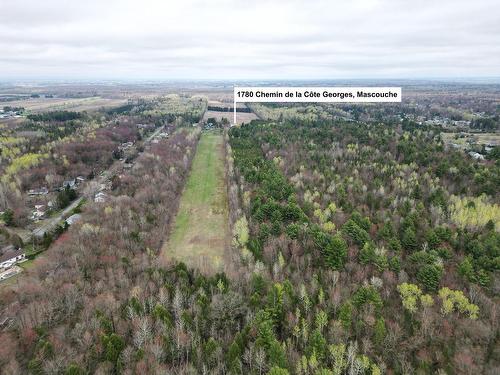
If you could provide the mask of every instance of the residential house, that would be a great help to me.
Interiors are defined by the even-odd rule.
[[[24,251],[20,248],[17,249],[12,245],[5,247],[1,250],[0,257],[0,269],[7,269],[20,262],[26,260],[26,256]]]
[[[74,179],[70,180],[68,180],[63,182],[62,189],[63,190],[68,187],[68,188],[73,189],[74,189],[76,184],[76,180]]]
[[[469,151],[469,155],[475,159],[478,160],[484,160],[485,158],[482,154],[475,152],[471,151],[470,153]]]
[[[126,143],[122,143],[119,148],[121,150],[125,150],[133,146],[135,144],[132,142],[124,142]]]
[[[5,280],[20,273],[22,269],[19,267],[11,267],[6,270],[2,272],[0,272],[0,281]]]
[[[44,206],[45,205],[35,205],[35,209],[32,213],[31,218],[32,220],[37,221],[41,219],[45,215]]]
[[[106,194],[102,192],[99,192],[95,195],[94,200],[97,203],[102,203],[106,201],[107,197],[107,195]]]
[[[28,190],[28,195],[34,196],[39,195],[45,195],[49,193],[49,191],[47,187],[41,187],[43,188],[33,189]]]
[[[81,219],[81,215],[79,214],[74,214],[67,218],[65,222],[69,225],[72,225],[77,222]]]
[[[154,124],[137,124],[137,127],[140,129],[151,129],[155,127]]]

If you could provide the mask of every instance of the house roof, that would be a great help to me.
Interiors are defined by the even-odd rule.
[[[40,188],[32,189],[28,190],[28,193],[31,194],[47,194],[48,192],[48,188],[44,187],[42,187]]]
[[[2,263],[18,256],[24,254],[24,251],[21,249],[17,249],[19,250],[12,250],[8,251],[0,256],[0,263]]]
[[[66,219],[66,222],[70,225],[74,224],[76,222],[81,219],[81,215],[79,214],[74,214],[72,215]]]

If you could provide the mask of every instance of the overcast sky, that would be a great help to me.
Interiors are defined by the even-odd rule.
[[[500,0],[310,0],[306,1],[214,0],[0,0],[0,78],[139,79],[224,79],[241,78],[248,79],[387,78],[500,77]]]

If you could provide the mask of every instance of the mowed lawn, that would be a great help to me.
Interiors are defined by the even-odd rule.
[[[169,241],[164,246],[162,250],[162,257],[167,260],[174,259],[184,262],[190,266],[197,267],[204,272],[220,271],[223,267],[223,257],[228,237],[228,217],[227,198],[224,175],[223,137],[220,133],[202,133],[194,159],[191,172],[181,198],[179,209]]]

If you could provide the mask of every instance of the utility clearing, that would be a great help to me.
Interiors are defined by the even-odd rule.
[[[223,262],[224,252],[229,240],[228,219],[228,207],[224,173],[224,162],[223,137],[220,133],[206,132],[201,136],[193,162],[191,172],[181,198],[179,209],[169,241],[163,246],[162,257],[166,260],[174,259],[185,263],[190,266],[197,267],[203,272],[215,272],[223,270]]]

